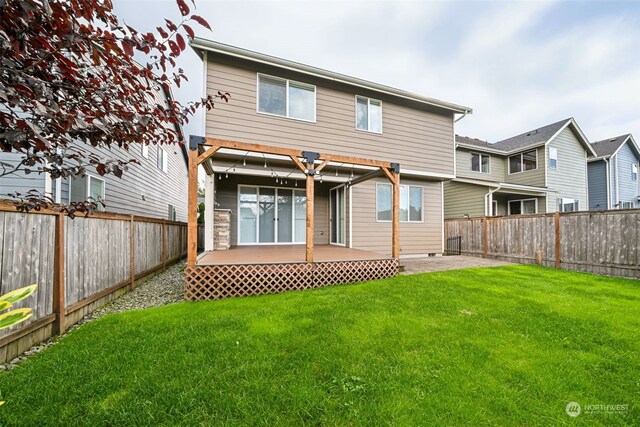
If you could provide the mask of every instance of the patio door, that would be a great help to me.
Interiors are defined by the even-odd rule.
[[[344,185],[330,190],[330,243],[332,244],[345,245],[345,239],[346,229],[345,224],[346,214],[345,191]]]
[[[305,243],[306,237],[306,198],[304,190],[296,190],[287,188],[240,186],[238,198],[238,244],[278,244]]]

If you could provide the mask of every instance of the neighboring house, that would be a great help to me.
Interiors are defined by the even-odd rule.
[[[588,159],[589,210],[623,209],[640,207],[638,172],[640,160],[640,149],[631,134],[616,137],[592,143],[592,146],[598,157]]]
[[[231,94],[230,102],[206,113],[205,136],[234,141],[399,163],[401,175],[400,202],[400,240],[401,256],[443,253],[443,181],[454,178],[454,120],[456,114],[463,115],[472,112],[469,108],[441,101],[325,70],[211,41],[196,38],[191,44],[205,63],[205,85],[208,95],[220,90]],[[208,172],[215,172],[215,207],[231,210],[231,245],[305,244],[305,180],[291,161],[273,156],[221,149],[215,156]],[[382,176],[350,187],[349,181],[368,172],[365,167],[330,163],[315,184],[315,245],[332,244],[388,255],[391,241],[391,183]]]
[[[85,177],[51,179],[50,175],[33,172],[27,175],[22,172],[10,174],[0,178],[0,198],[9,198],[9,194],[18,193],[25,194],[30,190],[35,190],[48,195],[57,203],[66,203],[86,200],[89,196],[103,198],[106,206],[103,210],[111,212],[183,221],[187,221],[187,193],[186,195],[188,159],[185,146],[175,145],[152,145],[146,146],[133,144],[128,151],[117,147],[110,149],[93,147],[88,144],[77,142],[85,152],[95,154],[104,159],[138,160],[141,164],[130,164],[120,179],[112,174],[101,176],[89,167]],[[0,162],[16,166],[24,157],[19,153],[0,153]],[[159,88],[155,101],[168,105],[167,98],[172,95]]]
[[[495,143],[460,136],[456,136],[456,178],[445,184],[445,218],[537,213],[588,209],[587,158],[596,155],[587,139],[572,117]]]

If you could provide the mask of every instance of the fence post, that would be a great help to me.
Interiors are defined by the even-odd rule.
[[[560,212],[556,212],[555,215],[555,267],[560,269],[561,265],[561,239],[560,216]]]
[[[163,220],[162,225],[162,266],[163,272],[165,271],[166,263],[166,220]]]
[[[130,290],[133,290],[135,287],[135,228],[134,215],[131,215],[130,222]]]
[[[56,316],[53,326],[53,334],[60,334],[64,332],[65,328],[65,296],[64,253],[65,249],[64,236],[65,218],[64,214],[60,213],[56,216],[55,233],[54,270],[53,305],[53,312]]]
[[[485,216],[483,219],[483,233],[484,253],[484,258],[488,258],[488,226],[487,221],[488,223],[488,218]]]

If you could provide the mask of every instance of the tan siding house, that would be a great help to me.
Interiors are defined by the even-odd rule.
[[[440,255],[443,251],[443,182],[455,177],[455,142],[454,121],[457,115],[469,113],[470,109],[324,70],[206,40],[196,39],[191,44],[205,63],[207,93],[228,92],[231,100],[206,113],[205,136],[210,138],[396,163],[400,169],[400,256]],[[231,210],[231,245],[303,244],[300,212],[304,202],[304,177],[291,162],[277,156],[223,150],[208,164],[209,186],[215,188],[214,207]],[[314,240],[316,245],[330,244],[368,251],[387,256],[391,253],[391,185],[385,177],[379,177],[350,185],[372,171],[367,166],[330,161],[315,180],[314,199]]]

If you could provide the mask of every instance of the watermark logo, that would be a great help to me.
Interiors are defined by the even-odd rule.
[[[576,417],[580,415],[581,411],[581,407],[579,403],[575,402],[569,402],[566,406],[565,410],[568,416],[572,417]]]
[[[629,409],[629,404],[586,404],[582,406],[577,402],[569,402],[566,406],[565,410],[568,416],[573,417],[577,417],[581,414],[589,415],[598,414],[625,414]]]

